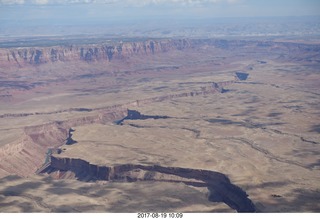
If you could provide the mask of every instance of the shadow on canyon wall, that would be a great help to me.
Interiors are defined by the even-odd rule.
[[[182,183],[197,187],[207,187],[209,191],[208,200],[214,202],[223,202],[233,209],[239,212],[255,212],[255,208],[254,205],[246,193],[239,187],[231,183],[227,176],[218,172],[206,170],[172,167],[166,167],[155,165],[150,166],[135,164],[126,164],[108,167],[109,166],[100,166],[92,164],[84,160],[68,158],[57,158],[52,155],[50,161],[37,171],[38,174],[46,173],[60,179],[69,176],[74,175],[74,178],[83,181],[94,181],[99,180],[115,182],[128,182],[151,181],[155,181],[173,183]]]
[[[170,118],[172,117],[166,116],[162,116],[154,115],[156,116],[148,115],[144,115],[139,112],[135,110],[132,110],[128,109],[127,112],[127,116],[122,119],[114,121],[114,123],[118,125],[122,125],[124,120],[138,120],[155,119],[165,119]]]
[[[320,124],[318,125],[316,125],[312,126],[310,131],[313,132],[315,132],[320,133]]]

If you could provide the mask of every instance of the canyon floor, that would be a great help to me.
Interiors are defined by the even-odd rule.
[[[307,46],[316,49],[301,53],[294,50],[294,54],[287,49],[291,46],[295,48],[296,44],[272,45],[273,50],[264,47],[255,48],[249,43],[248,47],[222,48],[211,44],[145,55],[139,54],[106,62],[98,61],[80,61],[47,63],[20,67],[8,65],[1,69],[0,132],[0,212],[181,212],[233,212],[237,211],[221,200],[213,201],[208,199],[209,189],[186,184],[173,174],[168,182],[155,177],[148,181],[142,180],[120,182],[79,177],[70,170],[53,170],[36,174],[48,156],[48,149],[60,150],[52,156],[58,159],[80,159],[99,166],[113,166],[125,164],[140,165],[156,165],[222,173],[235,185],[243,190],[254,205],[255,212],[320,212],[320,147],[320,101],[320,72],[318,44]],[[210,86],[212,82],[231,82],[223,84],[223,91],[180,96],[175,94],[195,92]],[[142,119],[127,119],[118,124],[114,121],[125,118],[128,108],[150,117]],[[234,79],[236,71],[249,73],[248,79],[242,81]]]

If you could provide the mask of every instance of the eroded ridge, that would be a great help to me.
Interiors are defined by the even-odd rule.
[[[238,212],[255,212],[255,206],[244,191],[239,187],[231,183],[227,176],[218,172],[207,170],[195,169],[176,167],[167,167],[156,165],[124,164],[112,166],[101,166],[93,164],[81,159],[67,158],[59,158],[54,156],[54,153],[45,164],[37,172],[37,174],[49,174],[54,177],[59,179],[68,178],[74,178],[83,181],[96,181],[100,180],[104,181],[121,182],[155,181],[173,183],[182,183],[197,187],[207,187],[209,191],[209,201],[218,202],[223,202]]]

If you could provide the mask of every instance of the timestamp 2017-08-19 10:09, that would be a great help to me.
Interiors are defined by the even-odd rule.
[[[137,218],[160,218],[158,219],[163,218],[173,219],[175,218],[180,219],[178,218],[183,218],[183,213],[137,213]]]

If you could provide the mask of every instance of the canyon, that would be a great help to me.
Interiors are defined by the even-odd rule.
[[[39,174],[48,173],[54,177],[59,179],[63,178],[67,175],[69,177],[73,175],[79,180],[101,180],[117,182],[159,181],[173,183],[182,183],[198,187],[207,187],[210,192],[208,199],[211,201],[224,202],[229,206],[239,212],[255,212],[255,208],[251,200],[247,198],[248,195],[238,187],[230,183],[230,180],[224,175],[220,173],[212,171],[201,170],[182,168],[170,167],[135,165],[127,164],[110,167],[94,165],[80,159],[56,158],[52,155],[47,163],[41,169],[36,172]]]
[[[98,44],[53,45],[38,47],[20,47],[0,48],[0,174],[2,185],[0,189],[0,211],[9,212],[26,211],[26,202],[34,212],[115,212],[153,211],[220,212],[317,212],[320,208],[316,200],[320,196],[318,183],[319,177],[319,132],[317,120],[319,113],[319,86],[320,44],[249,40],[191,39],[137,39],[107,40]],[[61,195],[60,203],[55,203],[50,199],[59,194],[59,188],[71,191]],[[153,203],[148,196],[155,191],[161,192]],[[63,207],[63,197],[69,200],[68,208]],[[134,201],[138,193],[144,198]],[[96,195],[92,196],[90,187],[94,188]],[[165,202],[171,203],[172,207],[166,206]],[[191,199],[199,201],[194,204]]]

